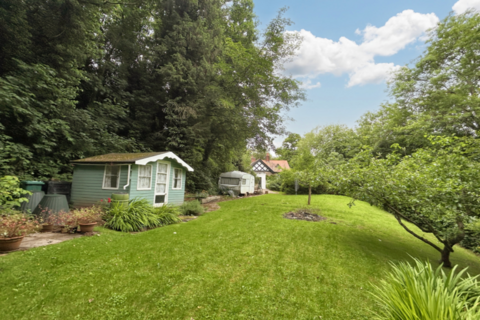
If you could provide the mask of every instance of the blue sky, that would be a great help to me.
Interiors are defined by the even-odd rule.
[[[299,32],[304,39],[298,56],[290,63],[286,65],[286,72],[305,83],[307,87],[307,99],[300,107],[292,109],[287,115],[295,120],[287,122],[287,129],[292,132],[303,134],[320,125],[335,124],[344,124],[353,127],[363,113],[378,110],[381,103],[388,100],[387,87],[385,81],[391,70],[410,63],[425,51],[425,31],[432,27],[450,13],[460,13],[471,7],[480,10],[480,0],[406,0],[398,1],[376,0],[255,0],[255,11],[261,24],[260,28],[265,27],[281,7],[288,6],[287,16],[296,23],[288,30]],[[275,145],[280,146],[285,137],[277,137]]]

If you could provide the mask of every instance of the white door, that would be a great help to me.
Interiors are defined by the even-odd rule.
[[[169,171],[169,167],[170,169],[169,163],[163,162],[158,162],[157,165],[156,182],[155,189],[154,206],[160,206],[168,202],[168,191]]]

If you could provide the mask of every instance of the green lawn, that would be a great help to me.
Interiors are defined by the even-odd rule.
[[[282,213],[306,204],[306,196],[267,195],[221,203],[221,210],[208,213],[196,220],[136,234],[124,234],[103,229],[101,236],[87,237],[28,251],[14,253],[0,257],[0,319],[264,319],[371,319],[371,311],[375,306],[369,293],[370,283],[376,283],[389,269],[389,260],[408,260],[411,256],[437,261],[439,253],[411,236],[399,226],[394,218],[380,210],[360,202],[350,210],[347,206],[348,198],[337,196],[313,196],[312,205],[322,209],[322,215],[331,219],[321,222],[308,222],[283,219]],[[469,251],[457,248],[451,259],[462,267],[469,266],[472,274],[480,274],[480,259]]]

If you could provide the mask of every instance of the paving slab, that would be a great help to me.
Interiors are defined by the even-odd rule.
[[[47,233],[37,233],[31,234],[25,237],[22,242],[19,249],[14,251],[4,252],[0,253],[0,256],[6,254],[10,252],[26,250],[37,247],[39,247],[58,243],[77,238],[82,237],[82,234],[74,233],[76,234],[64,233],[55,233],[49,232]]]

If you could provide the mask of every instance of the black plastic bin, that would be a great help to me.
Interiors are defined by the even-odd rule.
[[[71,188],[72,183],[71,182],[59,181],[48,181],[47,184],[47,188],[46,193],[49,194],[59,194],[67,196],[67,200],[71,199],[70,198]]]

